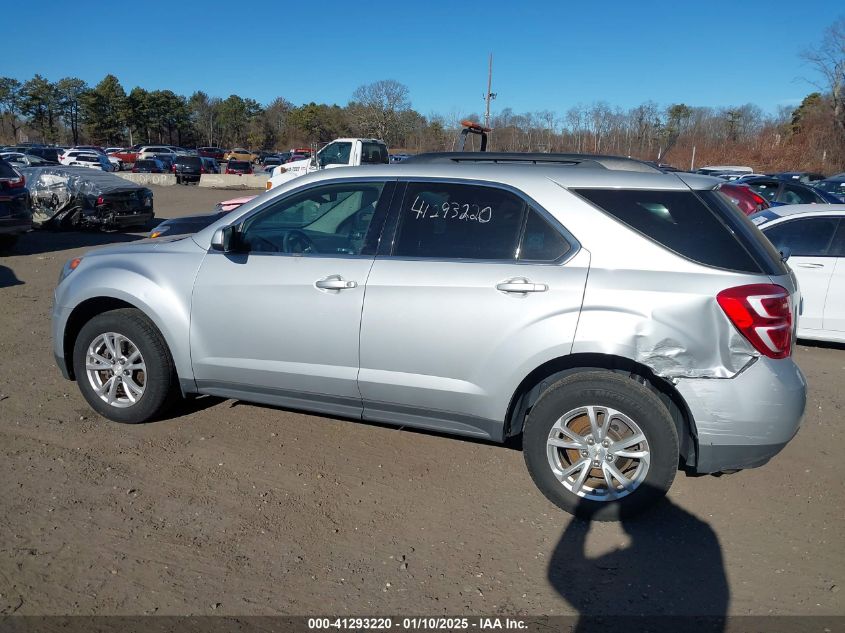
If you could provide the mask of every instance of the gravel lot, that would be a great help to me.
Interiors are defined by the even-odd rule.
[[[174,419],[135,427],[110,423],[92,414],[74,385],[62,379],[51,357],[49,321],[53,288],[63,262],[93,246],[135,238],[124,234],[33,232],[23,237],[13,253],[0,261],[0,614],[454,614],[697,613],[825,615],[845,614],[844,459],[845,348],[801,344],[796,356],[810,383],[808,410],[799,436],[766,467],[728,476],[689,477],[679,473],[667,503],[642,519],[622,525],[599,524],[586,528],[548,503],[533,487],[518,450],[486,443],[209,398],[186,403]],[[154,188],[158,216],[171,217],[211,210],[215,202],[247,193],[183,187]]]

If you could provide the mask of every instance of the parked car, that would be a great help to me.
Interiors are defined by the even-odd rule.
[[[253,173],[252,165],[250,161],[230,160],[227,164],[225,174],[236,174],[240,175]]]
[[[754,226],[713,190],[713,180],[688,174],[665,174],[635,160],[567,157],[561,165],[518,165],[518,160],[554,160],[554,154],[530,155],[493,165],[502,155],[475,153],[471,164],[449,155],[417,156],[400,166],[375,165],[359,170],[322,170],[261,195],[185,240],[148,240],[99,249],[65,264],[55,295],[52,330],[54,355],[65,377],[75,379],[90,407],[111,420],[136,423],[163,416],[179,394],[199,393],[501,441],[521,434],[524,458],[535,484],[553,503],[580,516],[604,520],[632,515],[654,503],[670,488],[680,461],[693,471],[708,473],[763,465],[797,433],[806,402],[806,381],[791,356],[798,288],[778,253]],[[133,284],[125,283],[126,261],[132,261]]]
[[[735,182],[728,182],[717,186],[716,190],[725,196],[726,198],[746,215],[750,215],[769,208],[770,204],[747,184]]]
[[[111,161],[106,158],[104,154],[95,151],[91,149],[74,148],[66,151],[60,156],[60,164],[68,166],[82,162],[86,166],[91,166],[95,163],[101,167],[105,171],[114,171]],[[85,160],[81,161],[78,160],[79,157],[85,157]],[[98,160],[92,161],[91,159],[93,157]],[[100,157],[106,160],[101,162]]]
[[[798,320],[797,335],[801,338],[845,343],[845,205],[839,204],[822,208],[817,205],[800,205],[782,206],[754,215],[751,219],[782,254],[788,257],[787,262],[796,275],[801,292],[801,311]]]
[[[29,191],[26,185],[26,178],[8,162],[0,158],[0,250],[11,248],[20,235],[32,229],[32,218]]]
[[[277,155],[273,154],[264,156],[260,161],[261,165],[265,167],[274,167],[282,164],[281,158]]]
[[[845,202],[845,177],[835,176],[824,180],[815,182],[813,187],[837,198],[841,202]]]
[[[178,184],[193,182],[199,182],[202,174],[206,172],[202,158],[198,156],[178,156],[172,166],[172,170],[175,175]]]
[[[3,151],[7,151],[20,153],[37,156],[46,161],[56,164],[60,163],[60,158],[64,150],[61,148],[53,146],[23,146],[12,146],[3,148]]]
[[[169,153],[163,153],[161,154],[150,154],[150,157],[158,160],[164,164],[165,171],[172,172],[173,165],[177,157],[175,154]]]
[[[218,174],[220,173],[220,167],[216,159],[208,157],[201,157],[204,166],[207,173]]]
[[[225,154],[225,150],[218,147],[201,147],[197,149],[200,157],[211,158],[217,161],[223,161]]]
[[[246,149],[240,148],[235,148],[226,153],[224,157],[224,161],[245,161],[251,163],[257,161],[257,155]]]
[[[124,164],[134,164],[138,158],[138,151],[131,148],[126,148],[124,149],[117,149],[107,153],[110,158],[115,158],[119,160]]]
[[[738,182],[748,185],[761,196],[765,198],[771,206],[802,204],[830,204],[839,202],[839,200],[824,191],[795,182],[783,180],[778,178],[765,176],[742,177]]]
[[[176,158],[176,153],[172,148],[165,146],[144,146],[139,149],[137,159],[144,159],[154,157],[160,158],[163,156],[170,156],[171,162]]]
[[[164,163],[156,158],[150,158],[135,161],[132,170],[133,173],[163,173],[167,171]]]
[[[110,172],[117,171],[115,165],[103,154],[88,153],[88,154],[80,152],[72,156],[68,159],[67,166],[75,166],[95,169],[99,169],[103,171]]]
[[[772,176],[783,180],[799,182],[803,184],[812,185],[818,181],[824,180],[825,176],[822,174],[814,172],[782,172],[778,173],[770,174]]]
[[[16,152],[0,152],[0,158],[1,158],[15,165],[24,167],[33,166],[55,165],[58,164],[34,155]]]
[[[20,169],[21,173],[26,177],[30,192],[34,226],[54,228],[90,228],[117,229],[133,226],[144,226],[153,216],[154,212],[152,191],[113,174],[98,170],[75,167],[56,166]]]

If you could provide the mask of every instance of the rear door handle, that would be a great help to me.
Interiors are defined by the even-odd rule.
[[[798,263],[797,266],[798,267],[816,269],[824,268],[824,264],[814,263]]]
[[[503,292],[510,293],[544,292],[548,290],[548,286],[545,284],[538,284],[530,282],[528,279],[522,278],[515,278],[500,283],[496,285],[496,289]]]
[[[333,290],[338,291],[357,287],[357,282],[344,280],[340,275],[332,275],[330,276],[315,282],[315,286],[320,289],[327,290]]]

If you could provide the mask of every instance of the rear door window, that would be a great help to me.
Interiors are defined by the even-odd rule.
[[[734,208],[714,204],[717,193],[709,199],[710,205],[704,203],[704,199],[691,190],[672,190],[572,189],[600,209],[644,236],[683,257],[704,265],[732,270],[755,273],[782,274],[783,269],[770,260],[778,256],[771,248],[769,253],[761,253],[751,241],[748,233],[736,225],[744,220],[751,232],[755,230],[752,224]]]
[[[361,164],[389,164],[389,154],[387,148],[384,144],[381,143],[362,141],[362,151]]]
[[[819,257],[837,256],[834,252],[838,247],[834,248],[834,239],[841,221],[839,217],[825,217],[821,218],[806,218],[782,222],[763,232],[766,236],[779,251],[788,248],[792,256]]]
[[[393,256],[444,259],[515,260],[527,204],[515,194],[498,188],[466,184],[440,183],[409,183],[400,207],[398,232],[393,247]]]
[[[779,201],[785,204],[809,204],[818,203],[820,198],[810,190],[802,187],[789,184],[785,184],[781,193]]]
[[[558,229],[554,227],[534,209],[529,209],[519,253],[519,261],[550,262],[555,261],[561,258],[571,250],[571,246]]]

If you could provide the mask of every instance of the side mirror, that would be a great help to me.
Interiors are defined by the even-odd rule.
[[[236,241],[237,229],[233,226],[228,226],[216,230],[212,236],[210,245],[213,250],[225,252],[233,252]]]

